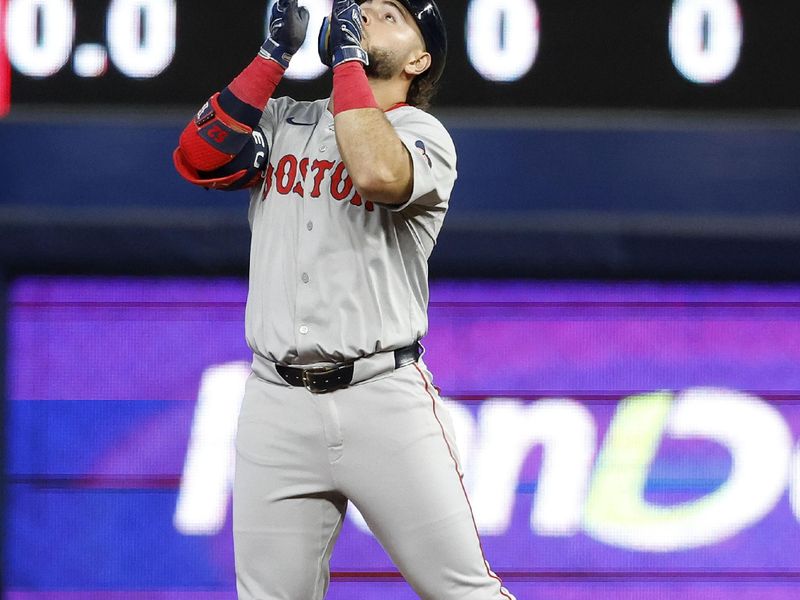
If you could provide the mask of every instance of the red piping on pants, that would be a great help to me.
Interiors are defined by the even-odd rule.
[[[461,476],[458,470],[458,464],[445,432],[444,427],[437,414],[435,400],[430,391],[428,382],[418,365],[414,364],[415,367],[422,379],[425,387],[425,392],[431,397],[433,413],[435,418],[441,430],[444,441],[454,465],[454,468],[468,506],[478,542],[481,554],[489,577],[494,579],[500,583],[502,595],[509,600],[513,600],[510,596],[506,594],[503,588],[502,580],[494,573],[490,569],[483,549],[473,511]]]

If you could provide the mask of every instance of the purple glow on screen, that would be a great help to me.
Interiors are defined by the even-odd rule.
[[[620,582],[529,582],[509,583],[518,600],[625,600],[684,600],[688,598],[700,598],[707,600],[750,600],[774,599],[791,600],[797,596],[798,584],[743,581],[734,584],[716,583],[689,583],[678,581],[665,581],[657,583]],[[198,591],[180,592],[174,591],[139,591],[23,592],[8,592],[6,600],[235,600],[234,592],[210,592]],[[419,600],[417,596],[403,583],[338,583],[334,582],[325,600]]]
[[[750,285],[437,282],[432,287],[426,361],[451,406],[478,523],[488,558],[519,598],[680,600],[736,598],[791,598],[800,591],[800,480],[800,285]],[[8,366],[9,422],[8,599],[19,600],[231,598],[233,574],[226,472],[193,474],[186,470],[187,456],[221,439],[241,397],[207,397],[210,389],[237,390],[250,361],[243,330],[245,281],[26,278],[11,289]],[[414,598],[385,554],[351,511],[333,558],[334,581],[329,598]],[[220,491],[221,505],[206,499],[199,514],[181,512],[180,498],[209,498],[208,489]],[[198,397],[224,407],[225,418],[205,432],[201,422],[210,409]],[[49,540],[70,540],[70,548],[43,540],[42,530]]]

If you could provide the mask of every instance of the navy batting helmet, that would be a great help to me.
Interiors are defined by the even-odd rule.
[[[439,8],[434,0],[399,0],[409,11],[419,27],[426,45],[427,52],[431,54],[432,64],[430,68],[422,77],[431,77],[434,83],[440,79],[444,69],[447,57],[448,45],[446,28]]]

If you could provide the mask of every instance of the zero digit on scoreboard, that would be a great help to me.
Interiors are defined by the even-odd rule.
[[[175,0],[112,0],[106,14],[107,47],[99,43],[79,44],[75,49],[76,11],[72,0],[9,0],[5,27],[9,60],[17,72],[28,77],[42,79],[57,74],[72,58],[76,75],[83,77],[98,77],[106,72],[109,57],[118,70],[127,77],[145,79],[156,77],[170,65],[175,55],[177,10]]]

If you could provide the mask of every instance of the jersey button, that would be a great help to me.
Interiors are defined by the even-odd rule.
[[[309,332],[309,327],[305,325],[301,325],[303,326],[300,326],[299,331],[301,335],[307,335]]]
[[[312,231],[314,227],[314,225],[312,221],[310,221],[307,223],[307,227],[308,231]]]
[[[319,149],[320,152],[323,153],[327,152],[328,148],[326,145],[321,145]]]
[[[303,282],[303,283],[308,284],[310,280],[310,278],[308,274],[307,273],[303,273],[301,278]]]

